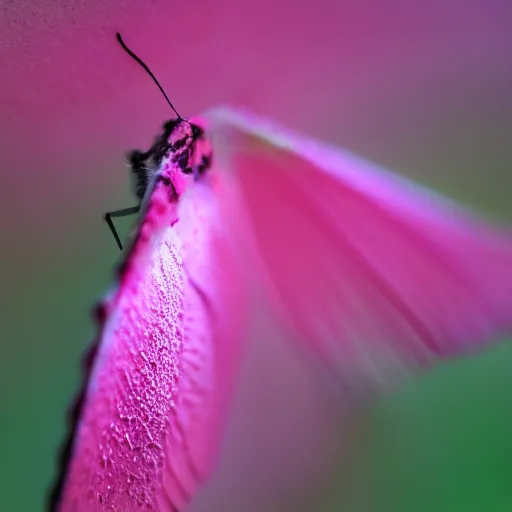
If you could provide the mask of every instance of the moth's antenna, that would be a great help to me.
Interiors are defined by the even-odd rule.
[[[180,120],[184,120],[177,111],[170,101],[162,87],[147,65],[134,53],[127,47],[122,38],[120,33],[116,33],[117,40],[125,51],[136,61],[141,65],[153,80],[156,84],[164,96],[170,106],[176,114]]]

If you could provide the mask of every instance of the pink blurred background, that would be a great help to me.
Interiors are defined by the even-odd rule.
[[[4,329],[0,365],[2,400],[2,510],[39,510],[54,469],[55,450],[64,433],[64,412],[79,383],[78,361],[93,332],[88,308],[109,285],[118,250],[101,219],[103,212],[132,205],[124,156],[128,148],[147,147],[165,119],[173,116],[155,85],[116,44],[115,31],[150,65],[180,113],[189,117],[221,103],[247,106],[309,134],[343,146],[472,205],[497,220],[511,221],[512,149],[512,4],[506,1],[460,0],[353,2],[329,0],[272,2],[128,0],[0,1],[0,175],[2,234],[0,310]],[[510,510],[512,495],[506,476],[512,456],[509,434],[512,425],[511,344],[503,344],[475,359],[446,365],[383,402],[362,425],[352,418],[323,387],[300,356],[258,327],[244,367],[219,471],[200,496],[194,510],[222,511],[351,510]],[[364,445],[361,453],[347,453],[347,433],[355,430]]]

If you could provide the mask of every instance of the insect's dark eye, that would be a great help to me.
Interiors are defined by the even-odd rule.
[[[147,154],[142,152],[139,150],[132,150],[128,155],[128,159],[131,165],[135,167],[141,165],[147,158]]]
[[[184,152],[179,158],[177,161],[178,166],[183,170],[187,168],[189,157],[187,152]]]

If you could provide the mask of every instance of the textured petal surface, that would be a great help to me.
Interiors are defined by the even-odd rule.
[[[152,193],[132,248],[119,271],[119,284],[102,306],[104,321],[75,436],[60,509],[65,512],[100,510],[152,510],[171,511],[181,509],[190,499],[200,480],[209,472],[217,450],[225,402],[229,394],[236,350],[237,308],[240,304],[233,281],[229,282],[219,263],[228,264],[228,254],[222,254],[221,244],[214,244],[215,204],[209,183],[197,183],[180,198],[169,201],[169,188],[159,182]]]
[[[482,343],[506,332],[512,324],[512,238],[509,230],[493,228],[455,204],[346,152],[319,144],[255,116],[226,109],[213,111],[209,116],[218,163],[229,175],[232,191],[222,200],[234,237],[267,275],[266,289],[288,323],[334,372],[359,392],[386,386],[435,359],[470,352]]]

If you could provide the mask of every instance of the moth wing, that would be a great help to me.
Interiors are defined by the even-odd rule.
[[[93,354],[91,371],[83,396],[75,410],[76,427],[67,447],[68,462],[54,496],[54,506],[62,512],[76,512],[112,509],[126,511],[148,509],[166,511],[180,510],[192,497],[200,482],[210,471],[217,453],[226,403],[229,398],[239,339],[236,330],[240,301],[236,291],[237,282],[227,281],[217,256],[226,264],[229,254],[222,254],[222,244],[214,244],[215,201],[206,184],[196,187],[184,195],[179,203],[169,202],[169,189],[159,182],[151,195],[132,247],[119,271],[117,285],[101,306],[102,318],[97,346]]]
[[[222,226],[218,224],[218,205],[215,188],[207,179],[195,183],[184,195],[180,204],[179,219],[176,228],[182,242],[184,251],[183,268],[185,279],[185,334],[176,406],[170,417],[170,434],[167,441],[167,459],[173,469],[164,476],[161,497],[176,496],[173,500],[179,510],[190,500],[199,484],[207,478],[215,465],[238,366],[244,322],[244,304],[245,296],[241,278],[236,274],[231,245],[223,235]]]
[[[248,268],[259,268],[264,276],[264,286],[282,317],[299,337],[310,347],[337,376],[360,390],[385,387],[438,359],[469,353],[509,330],[512,323],[512,239],[510,230],[492,227],[458,205],[404,179],[346,152],[307,139],[253,115],[222,108],[209,114],[217,168],[225,173],[228,186],[223,200],[225,220],[239,246],[245,248],[244,261],[252,260]]]

